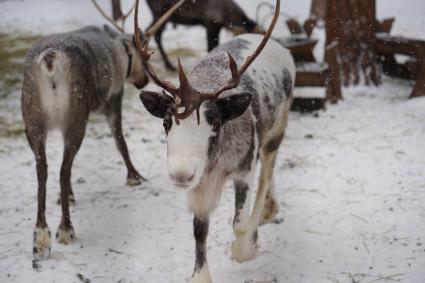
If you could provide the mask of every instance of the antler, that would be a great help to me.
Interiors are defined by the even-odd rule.
[[[92,2],[96,8],[105,19],[113,25],[116,29],[122,33],[125,33],[124,26],[125,22],[132,12],[135,7],[135,5],[132,6],[128,12],[124,15],[123,14],[121,19],[122,23],[122,27],[121,27],[109,16],[107,14],[100,6],[97,2],[96,0],[92,0]]]
[[[154,54],[148,52],[148,45],[150,37],[154,35],[156,31],[160,26],[156,24],[150,29],[146,33],[148,38],[144,42],[143,47],[140,41],[141,37],[138,22],[138,14],[139,0],[136,0],[135,5],[134,21],[135,37],[135,43],[141,57],[142,64],[145,70],[156,84],[171,94],[175,94],[178,89],[171,84],[172,83],[166,81],[162,81],[157,75],[149,61],[150,57]],[[165,18],[169,19],[167,18],[172,14],[166,13],[160,18],[158,22],[162,22]],[[181,6],[185,0],[181,0],[175,5]],[[174,99],[176,97],[173,95]]]
[[[242,76],[263,50],[271,36],[280,14],[280,0],[277,0],[274,16],[272,21],[268,29],[259,45],[252,55],[248,56],[244,64],[238,69],[235,61],[233,57],[228,52],[229,62],[229,67],[231,71],[232,75],[232,79],[230,79],[226,85],[209,96],[218,96],[224,91],[234,88],[238,86],[240,82],[240,77]]]
[[[145,32],[145,35],[149,37],[149,38],[155,35],[158,29],[159,30],[163,24],[165,24],[175,11],[179,8],[184,4],[185,0],[180,0],[180,1],[173,5],[165,14],[160,17],[156,23]],[[136,5],[138,6],[138,1],[136,1]]]
[[[173,85],[169,82],[160,80],[149,62],[151,55],[147,51],[148,40],[147,40],[142,48],[139,37],[140,32],[138,28],[138,4],[139,0],[136,0],[135,17],[135,23],[136,45],[140,53],[143,65],[146,71],[155,83],[171,94],[175,101],[176,107],[175,120],[178,125],[179,121],[188,117],[196,110],[198,123],[198,125],[200,120],[199,113],[199,108],[204,101],[217,98],[222,92],[235,88],[239,86],[241,77],[260,54],[264,48],[267,42],[270,38],[280,14],[280,0],[276,0],[276,6],[273,20],[259,45],[252,55],[248,56],[244,64],[238,69],[236,62],[232,56],[228,52],[229,62],[229,67],[231,72],[232,78],[228,80],[224,86],[211,93],[203,93],[193,88],[189,82],[181,64],[180,59],[178,59],[178,70],[180,85],[178,88]],[[180,113],[178,111],[179,108],[184,108],[184,111]],[[167,94],[163,92],[165,96]]]

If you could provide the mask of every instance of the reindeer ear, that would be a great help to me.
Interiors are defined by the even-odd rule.
[[[252,100],[253,94],[246,92],[245,93],[237,94],[222,98],[216,100],[215,102],[223,120],[225,122],[236,118],[243,114],[246,111]]]
[[[162,94],[156,92],[146,91],[142,91],[140,95],[140,98],[144,106],[150,114],[151,114],[156,117],[163,119],[165,116],[167,111],[173,102],[172,98]]]
[[[118,37],[119,35],[119,33],[111,27],[108,25],[104,24],[103,27],[104,31],[112,38],[114,39]]]

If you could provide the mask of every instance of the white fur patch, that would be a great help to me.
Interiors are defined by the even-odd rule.
[[[222,175],[222,172],[219,170],[214,170],[209,174],[203,174],[202,178],[199,183],[199,185],[192,190],[188,192],[188,204],[189,208],[193,213],[199,217],[207,217],[215,209],[219,202],[224,184],[226,180]]]
[[[167,145],[168,167],[169,174],[172,175],[180,171],[188,171],[187,175],[195,174],[195,175],[190,185],[189,189],[198,184],[206,166],[208,157],[209,136],[213,135],[212,128],[205,120],[205,119],[201,113],[200,125],[197,122],[196,113],[194,113],[186,119],[180,121],[180,126],[174,123],[167,137]]]
[[[191,281],[191,283],[212,283],[211,277],[209,271],[207,263],[205,263],[202,268],[199,272],[195,273]]]
[[[56,237],[58,242],[66,245],[71,243],[74,241],[75,241],[76,236],[75,235],[74,229],[72,228],[69,230],[64,230],[60,228],[59,227]]]
[[[51,235],[50,230],[48,227],[42,228],[36,227],[34,230],[33,249],[34,247],[34,257],[37,259],[46,259],[50,256],[51,246]]]
[[[69,61],[66,55],[58,50],[54,50],[56,56],[53,60],[51,70],[48,69],[44,60],[43,59],[47,52],[53,52],[50,50],[44,51],[46,52],[41,53],[37,61],[39,68],[38,82],[41,101],[41,106],[43,111],[47,116],[49,128],[56,128],[61,126],[65,122],[70,100],[69,77],[68,71],[69,65]]]

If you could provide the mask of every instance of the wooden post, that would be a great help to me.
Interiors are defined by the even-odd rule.
[[[340,74],[340,70],[338,62],[338,46],[336,42],[326,47],[325,54],[325,60],[329,67],[329,74],[327,84],[326,95],[326,99],[332,103],[336,103],[339,100],[343,99],[341,88]]]
[[[112,8],[112,12],[114,21],[117,21],[123,19],[124,17],[121,6],[121,1],[119,0],[111,0]]]
[[[376,0],[327,0],[326,32],[327,36],[327,47],[334,41],[338,42],[340,63],[343,76],[343,81],[345,85],[358,84],[361,80],[360,74],[364,79],[364,81],[367,85],[371,83],[376,85],[380,84],[381,72],[377,60],[374,46],[376,29]]]
[[[417,56],[419,68],[418,72],[418,76],[414,87],[410,97],[411,98],[422,96],[425,96],[425,43],[424,43],[420,45],[422,46],[418,46],[417,50],[418,50]]]

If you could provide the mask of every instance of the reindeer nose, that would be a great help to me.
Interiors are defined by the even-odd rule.
[[[192,174],[188,173],[190,172],[179,171],[173,174],[170,174],[170,178],[177,184],[181,184],[183,185],[188,183],[194,179],[194,173]]]
[[[185,185],[189,183],[194,179],[195,175],[195,167],[189,166],[187,160],[184,160],[176,158],[170,158],[169,161],[169,174],[170,178],[175,184],[180,185]]]

